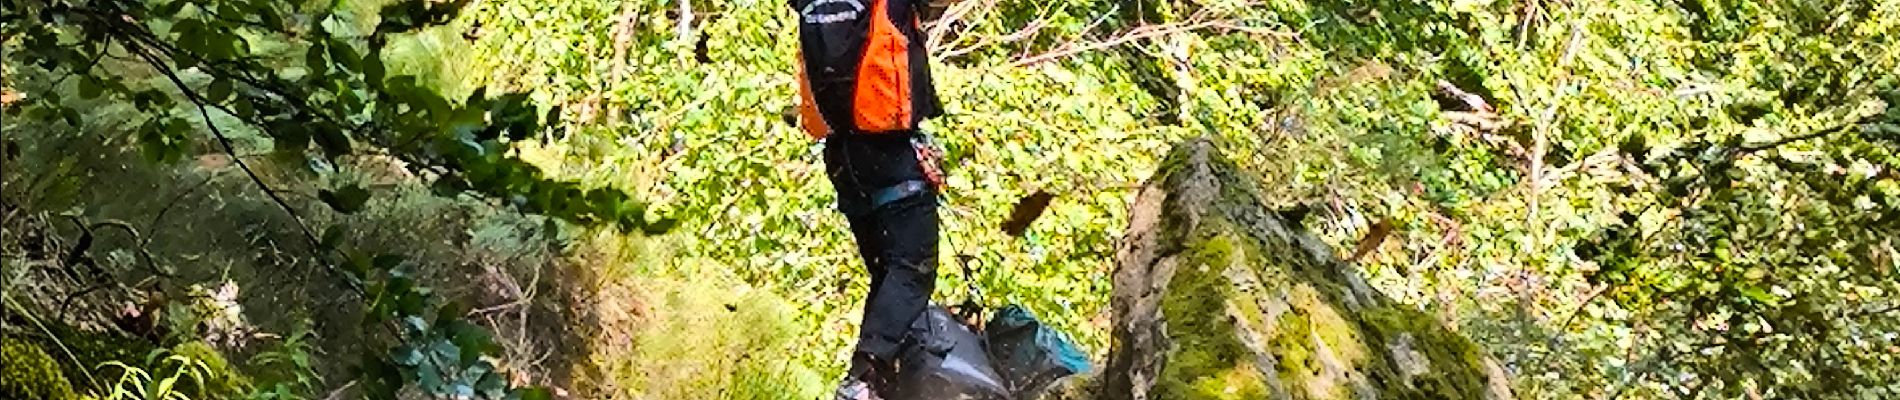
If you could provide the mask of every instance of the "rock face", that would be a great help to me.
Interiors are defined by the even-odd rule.
[[[1493,370],[1475,344],[1445,329],[1425,313],[1395,302],[1368,286],[1352,266],[1339,260],[1332,249],[1260,204],[1258,182],[1240,171],[1205,139],[1179,144],[1138,195],[1113,277],[1111,351],[1085,398],[1114,399],[1510,399],[1506,378]]]

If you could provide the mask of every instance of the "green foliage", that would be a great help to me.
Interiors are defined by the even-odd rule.
[[[202,341],[192,341],[177,344],[171,347],[166,358],[169,362],[173,356],[185,360],[193,360],[190,364],[199,368],[193,380],[181,382],[176,387],[178,392],[187,394],[190,398],[237,398],[253,392],[253,386],[249,378],[233,367],[217,349]],[[152,370],[161,370],[160,365],[147,362]]]
[[[6,363],[0,363],[0,397],[24,400],[67,400],[75,398],[74,389],[53,358],[36,344],[9,336],[0,339],[0,359],[5,359]]]
[[[106,400],[190,400],[194,398],[208,398],[204,392],[187,389],[194,387],[206,387],[207,375],[215,373],[205,359],[193,358],[189,355],[160,350],[154,352],[146,358],[145,367],[130,365],[120,361],[111,361],[98,366],[102,370],[119,370],[118,378],[106,388]]]
[[[605,381],[598,384],[603,392],[587,397],[610,398],[657,398],[808,399],[825,395],[832,381],[797,356],[802,337],[818,333],[819,328],[801,323],[794,312],[796,304],[764,290],[750,289],[741,284],[716,284],[730,281],[709,274],[692,279],[644,278],[637,281],[643,317],[628,339],[631,343],[626,348],[600,350]]]
[[[966,255],[993,301],[1023,302],[1100,351],[1107,275],[1131,186],[1148,173],[1168,141],[1199,132],[1218,136],[1272,188],[1262,195],[1275,204],[1317,204],[1311,230],[1346,248],[1382,219],[1392,221],[1393,235],[1361,262],[1376,286],[1402,300],[1441,309],[1520,378],[1521,393],[1553,398],[1598,394],[1642,397],[1875,396],[1892,391],[1894,313],[1882,298],[1896,291],[1892,215],[1894,108],[1876,84],[1899,67],[1900,4],[1889,1],[1760,2],[1623,0],[1606,2],[1465,1],[1359,2],[1290,0],[1254,2],[1098,2],[984,3],[944,32],[935,73],[950,113],[931,126],[951,158],[945,256]],[[676,2],[487,2],[472,6],[477,62],[496,71],[476,81],[535,89],[535,97],[570,106],[571,136],[532,157],[558,176],[644,188],[702,238],[681,255],[727,262],[746,280],[813,302],[800,310],[811,321],[851,320],[862,289],[844,221],[835,216],[814,145],[779,119],[793,99],[786,9],[744,2],[693,2],[694,23],[683,31]],[[1142,24],[1190,24],[1198,16],[1241,28],[1189,29],[1025,67],[1010,64],[1045,51],[1116,38]],[[1058,194],[1050,212],[1020,240],[993,230],[1015,201],[1041,189]],[[1441,82],[1484,99],[1492,126],[1456,119],[1471,111],[1443,92]],[[849,335],[815,335],[816,349],[844,349]],[[962,281],[946,270],[941,291],[961,294]],[[820,363],[844,358],[835,350],[813,357]]]
[[[397,326],[399,345],[384,354],[366,354],[360,367],[364,379],[364,392],[372,398],[396,398],[399,391],[413,383],[420,392],[433,397],[448,398],[520,399],[536,395],[531,391],[511,388],[503,371],[499,370],[491,359],[500,355],[501,347],[488,330],[463,319],[470,309],[462,303],[454,301],[439,304],[430,287],[419,284],[401,267],[401,257],[378,256],[373,258],[355,257],[349,263],[351,276],[367,283],[367,292],[372,294],[365,321],[368,326]]]
[[[322,377],[318,374],[313,359],[313,346],[310,342],[310,329],[300,326],[284,338],[279,344],[252,357],[247,361],[248,369],[256,374],[258,385],[246,398],[252,400],[299,400],[316,398],[319,394]]]
[[[1383,220],[1394,229],[1360,261],[1374,286],[1399,299],[1435,309],[1512,371],[1525,398],[1885,398],[1900,392],[1897,244],[1900,96],[1892,87],[1900,61],[1900,3],[1891,0],[1749,1],[1697,0],[1355,2],[1327,0],[1111,1],[982,2],[936,32],[934,71],[950,114],[930,124],[951,158],[943,266],[970,264],[991,303],[1022,303],[1098,352],[1106,349],[1108,275],[1133,185],[1147,176],[1170,141],[1212,133],[1266,182],[1269,203],[1311,205],[1308,229],[1348,249]],[[789,11],[774,1],[379,2],[7,0],[0,16],[0,39],[8,47],[6,88],[28,94],[6,108],[10,132],[22,121],[56,132],[107,132],[155,161],[190,159],[209,149],[270,148],[287,176],[339,214],[374,212],[391,194],[372,182],[337,178],[333,170],[355,158],[388,156],[440,190],[570,222],[654,233],[675,225],[694,236],[662,258],[610,276],[691,273],[736,278],[791,300],[796,344],[765,349],[814,367],[840,366],[864,289],[855,251],[823,177],[816,145],[781,120],[793,101]],[[493,368],[462,356],[480,338],[439,320],[445,297],[418,283],[412,260],[346,245],[360,233],[321,226],[310,233],[340,282],[359,290],[392,342],[364,367],[435,393],[483,383],[450,375]],[[994,230],[1015,201],[1040,190],[1057,195],[1048,213],[1020,239]],[[85,188],[53,182],[24,187],[7,187],[51,199],[83,199]],[[1441,82],[1484,99],[1496,112],[1474,112],[1441,91]],[[954,268],[943,268],[941,293],[965,293]],[[412,365],[397,364],[388,347],[428,356]],[[1095,50],[1019,64],[1042,53],[1081,47]],[[1181,28],[1116,42],[1144,26]],[[76,169],[63,161],[45,163],[48,175]],[[474,42],[468,51],[443,48],[464,38]]]
[[[481,89],[456,102],[418,83],[416,76],[391,76],[383,54],[390,39],[451,20],[468,2],[405,1],[382,7],[372,28],[360,31],[353,20],[326,7],[253,0],[137,2],[100,0],[92,1],[8,1],[0,20],[0,34],[12,52],[33,63],[7,67],[33,68],[53,78],[32,84],[28,104],[7,106],[7,113],[34,121],[82,127],[77,105],[61,93],[78,93],[80,100],[127,104],[146,118],[132,139],[153,162],[169,163],[187,156],[193,133],[201,132],[297,223],[332,275],[367,299],[371,321],[399,327],[396,356],[415,348],[442,349],[457,345],[456,358],[397,363],[380,354],[371,357],[369,371],[384,372],[371,392],[387,399],[411,380],[428,394],[442,396],[545,397],[545,391],[509,388],[482,356],[495,356],[497,348],[486,332],[448,312],[439,316],[434,327],[402,323],[430,316],[422,307],[436,301],[428,289],[391,270],[401,259],[354,257],[339,246],[335,229],[321,238],[240,153],[218,117],[263,134],[275,149],[271,158],[284,164],[310,167],[304,174],[325,174],[332,165],[353,157],[387,156],[397,158],[409,172],[427,177],[440,195],[471,194],[496,200],[518,209],[589,226],[616,226],[623,231],[664,232],[672,222],[651,217],[642,203],[622,191],[546,179],[539,169],[511,155],[512,147],[542,131],[544,113],[524,94],[487,95]],[[181,377],[200,378],[195,365],[183,365],[153,376],[121,364],[127,370],[121,384],[146,399],[177,396],[169,388]],[[319,191],[317,198],[343,215],[359,211],[375,196],[362,186],[346,185]],[[191,107],[182,117],[169,111],[178,98]],[[60,91],[67,80],[74,82],[73,92]]]

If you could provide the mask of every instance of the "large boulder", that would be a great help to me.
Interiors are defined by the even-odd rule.
[[[1138,195],[1113,277],[1111,348],[1105,366],[1093,377],[1086,398],[1117,399],[1504,399],[1511,397],[1505,377],[1474,343],[1447,330],[1428,315],[1373,290],[1350,264],[1340,261],[1332,249],[1261,203],[1259,182],[1222,157],[1213,143],[1203,139],[1178,145]],[[1072,393],[1049,396],[1071,399]]]

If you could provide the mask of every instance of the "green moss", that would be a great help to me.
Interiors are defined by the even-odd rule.
[[[1234,289],[1225,284],[1221,271],[1238,256],[1245,256],[1231,238],[1223,236],[1213,236],[1199,242],[1189,260],[1178,266],[1173,279],[1168,282],[1168,296],[1161,300],[1161,312],[1168,320],[1168,338],[1173,349],[1155,391],[1165,398],[1196,399],[1233,399],[1262,397],[1266,391],[1262,378],[1253,370],[1246,347],[1234,336],[1234,324],[1225,311],[1228,299]]]
[[[53,358],[37,344],[10,337],[0,338],[0,398],[24,400],[67,400],[75,398],[73,388]]]
[[[1355,294],[1348,283],[1355,271],[1323,254],[1317,255],[1289,236],[1303,234],[1261,206],[1261,191],[1248,177],[1239,177],[1232,163],[1214,153],[1195,161],[1197,146],[1183,145],[1165,160],[1158,176],[1179,194],[1212,195],[1217,198],[1169,197],[1169,214],[1162,218],[1162,243],[1177,244],[1183,259],[1168,284],[1161,306],[1172,351],[1154,390],[1159,398],[1257,398],[1346,399],[1369,394],[1387,399],[1482,399],[1483,371],[1477,346],[1440,326],[1429,315],[1395,304],[1377,293]],[[1408,378],[1403,370],[1415,355],[1428,360],[1424,371]],[[1410,354],[1402,361],[1391,350],[1400,341],[1407,341]],[[1263,371],[1253,365],[1255,357],[1271,356],[1274,364]]]
[[[1387,390],[1387,398],[1432,398],[1455,399],[1482,398],[1485,381],[1481,351],[1474,343],[1444,328],[1426,314],[1397,306],[1385,306],[1363,312],[1363,320],[1382,341],[1397,340],[1399,333],[1408,333],[1413,336],[1411,347],[1424,355],[1432,364],[1426,372],[1412,378],[1411,390]]]
[[[148,341],[109,334],[80,330],[65,325],[49,324],[48,328],[58,342],[41,339],[10,338],[27,345],[35,346],[54,356],[52,360],[63,376],[67,378],[76,392],[84,392],[110,382],[97,382],[91,374],[103,363],[117,361],[138,365],[155,347]]]
[[[1311,333],[1309,320],[1300,311],[1292,311],[1281,315],[1277,323],[1279,330],[1270,342],[1277,359],[1277,372],[1283,382],[1300,382],[1316,374],[1312,350],[1305,339]]]

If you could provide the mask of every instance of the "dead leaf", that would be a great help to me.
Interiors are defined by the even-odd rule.
[[[1045,191],[1039,191],[1034,194],[1024,197],[1016,204],[1008,220],[1002,224],[1002,230],[1011,236],[1021,237],[1026,231],[1030,224],[1044,212],[1054,197],[1054,195]]]
[[[4,89],[0,89],[0,105],[10,105],[25,98],[24,94],[13,90],[9,88]]]
[[[1347,262],[1356,262],[1363,257],[1379,247],[1390,233],[1393,227],[1389,219],[1381,219],[1370,227],[1368,231],[1359,241],[1354,251]]]

